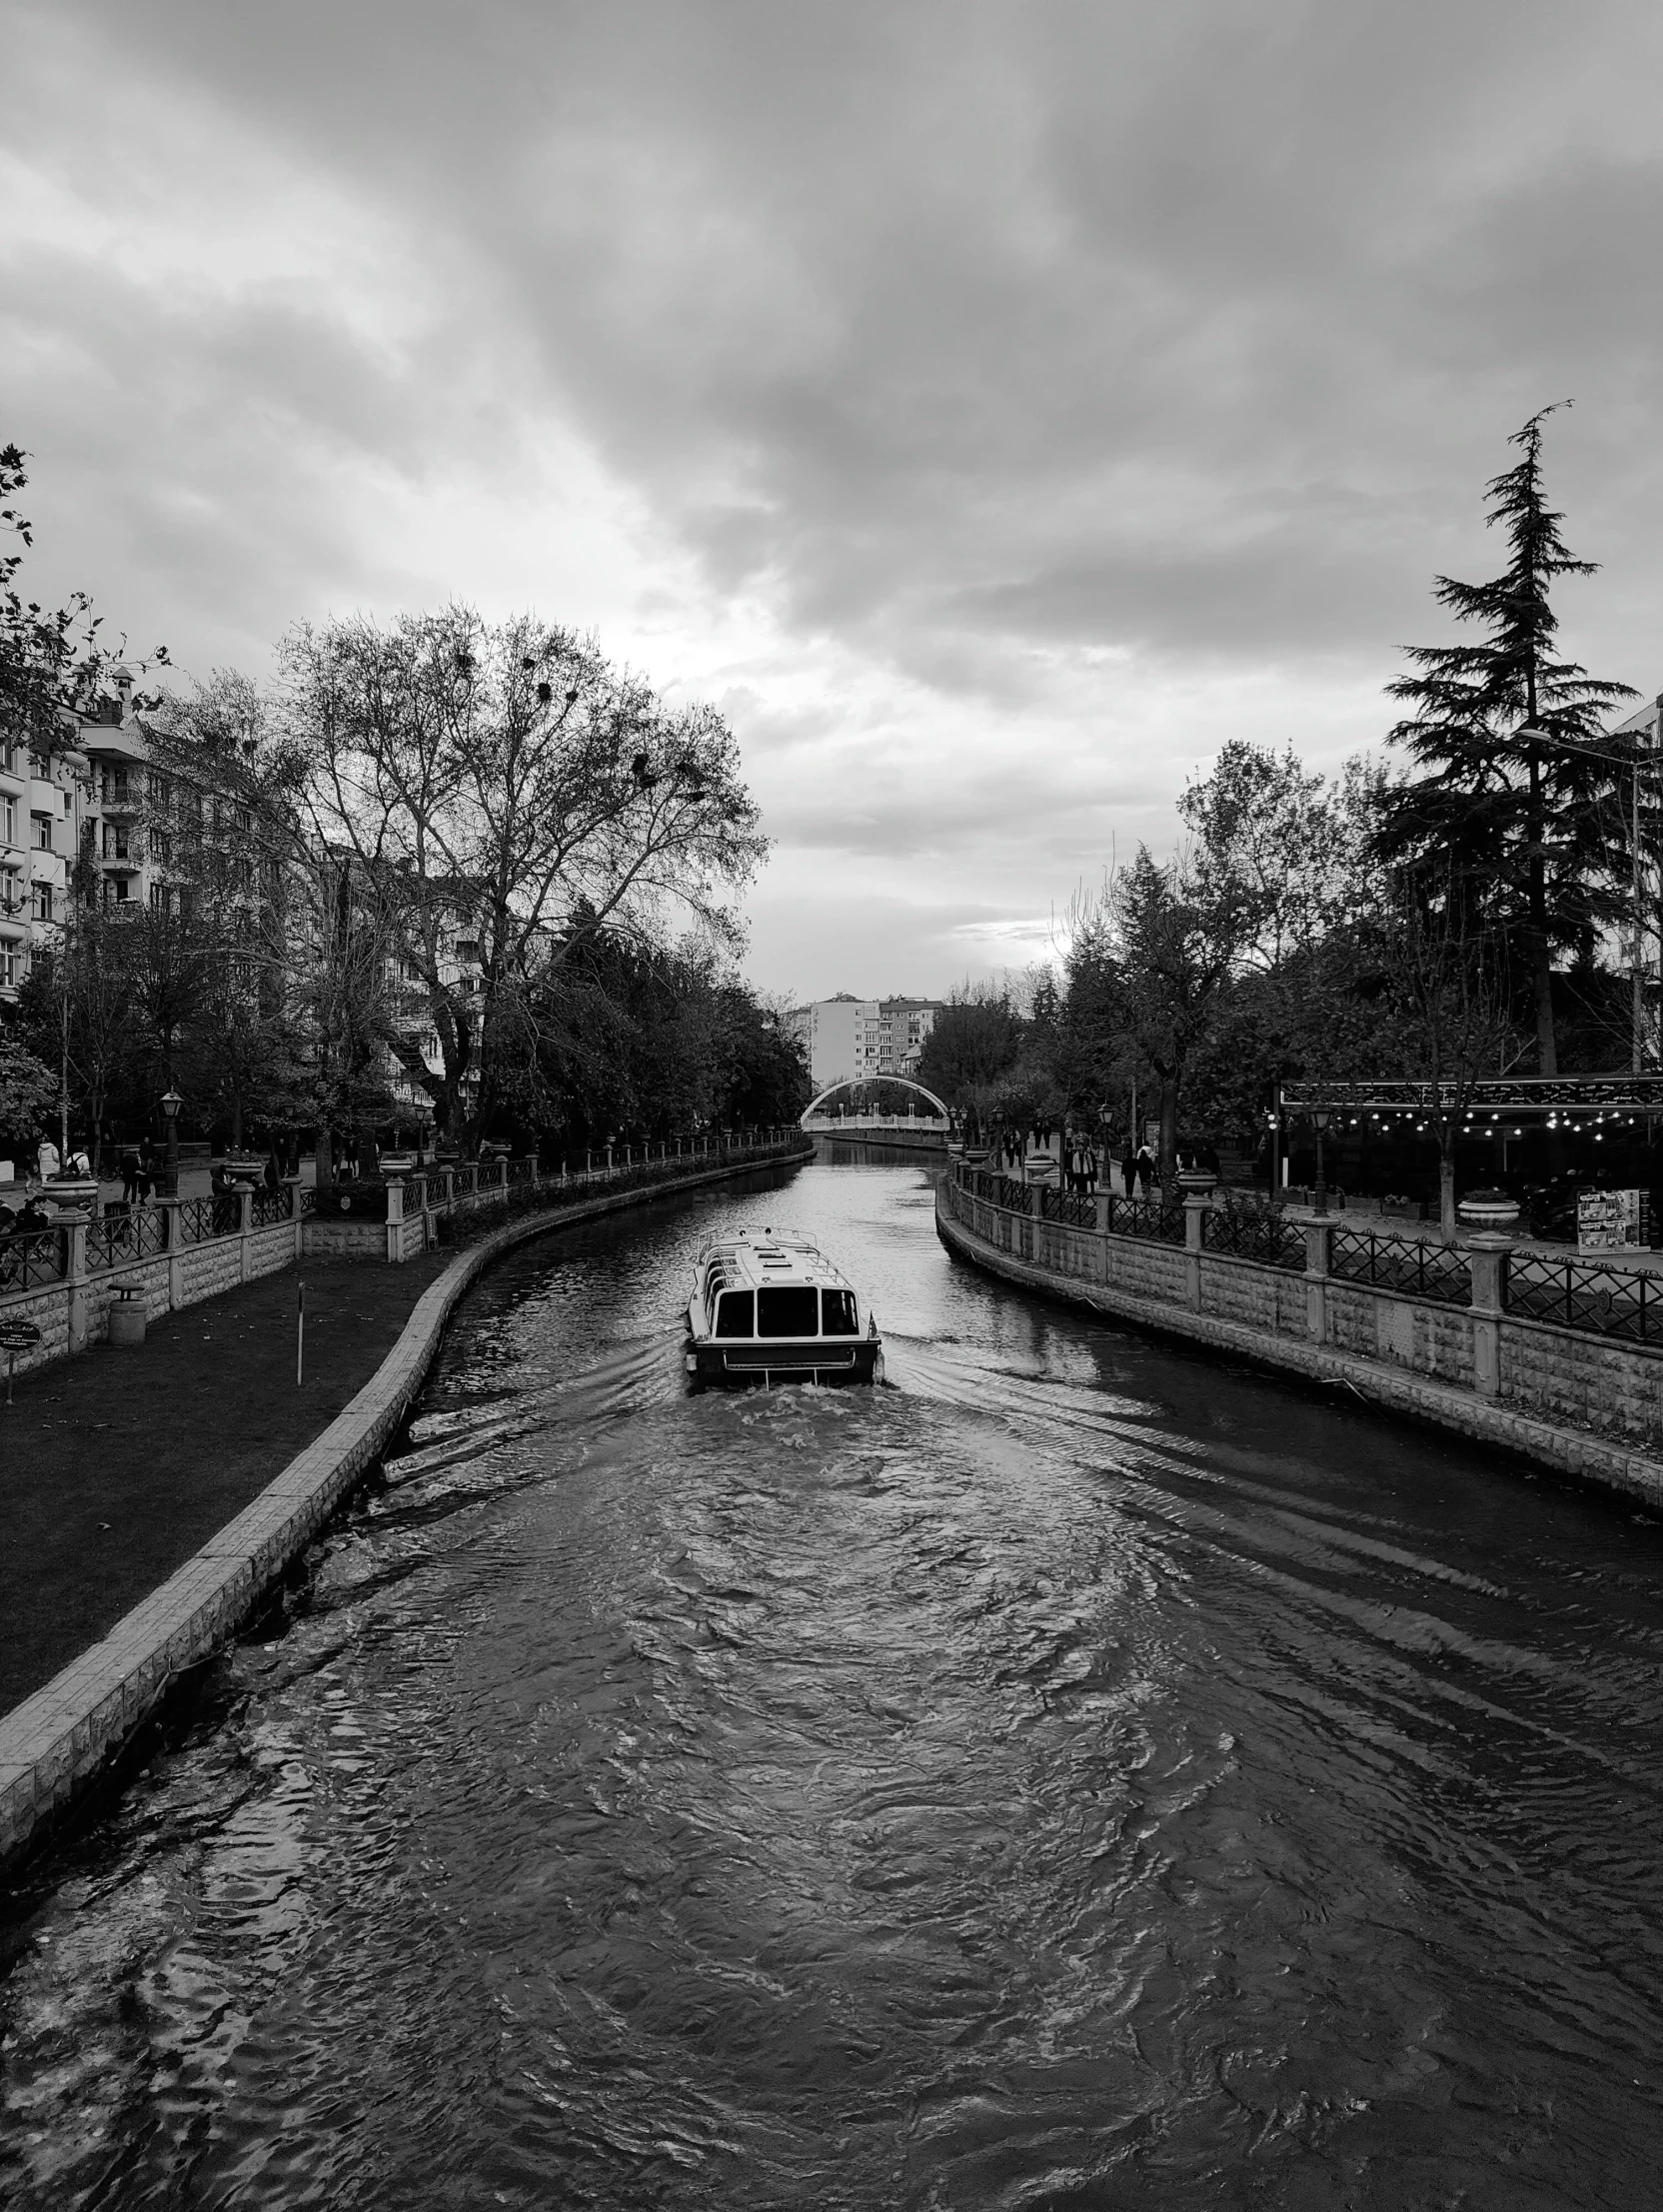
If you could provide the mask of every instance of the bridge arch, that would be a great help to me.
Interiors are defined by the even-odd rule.
[[[840,1093],[878,1085],[894,1087],[914,1093],[932,1105],[941,1121],[950,1121],[950,1111],[944,1101],[925,1087],[909,1079],[885,1073],[879,1076],[842,1079],[824,1090],[800,1115],[800,1125],[807,1129],[813,1116],[824,1106],[826,1102]]]

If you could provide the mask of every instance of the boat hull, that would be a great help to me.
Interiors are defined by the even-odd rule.
[[[869,1385],[882,1378],[881,1343],[873,1338],[844,1343],[820,1339],[728,1342],[690,1339],[685,1359],[692,1387],[739,1389],[811,1382],[826,1386]]]

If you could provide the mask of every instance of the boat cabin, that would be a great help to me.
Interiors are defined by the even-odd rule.
[[[702,1251],[696,1264],[694,1295],[689,1306],[690,1370],[704,1379],[781,1377],[871,1379],[877,1335],[855,1291],[809,1239],[766,1231],[721,1239]]]

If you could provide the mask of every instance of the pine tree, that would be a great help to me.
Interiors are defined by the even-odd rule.
[[[1387,693],[1413,711],[1390,732],[1423,772],[1400,789],[1382,836],[1383,856],[1396,866],[1435,859],[1475,914],[1500,915],[1516,957],[1526,962],[1541,1076],[1558,1074],[1551,982],[1554,953],[1572,951],[1590,959],[1598,932],[1621,915],[1624,853],[1610,836],[1617,776],[1601,718],[1633,688],[1590,678],[1580,665],[1555,658],[1557,623],[1549,595],[1557,578],[1595,574],[1597,565],[1573,558],[1561,535],[1562,516],[1545,505],[1541,469],[1542,427],[1553,406],[1533,415],[1509,441],[1522,457],[1486,486],[1487,526],[1505,529],[1511,560],[1499,578],[1475,585],[1439,576],[1433,597],[1460,622],[1483,626],[1480,642],[1407,649],[1414,672],[1393,680]]]

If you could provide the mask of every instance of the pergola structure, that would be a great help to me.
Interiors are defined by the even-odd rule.
[[[1277,1086],[1277,1110],[1297,1115],[1324,1108],[1332,1112],[1421,1115],[1456,1110],[1476,1118],[1558,1120],[1663,1113],[1663,1074],[1483,1079],[1465,1083],[1378,1079],[1333,1083],[1284,1083]]]

